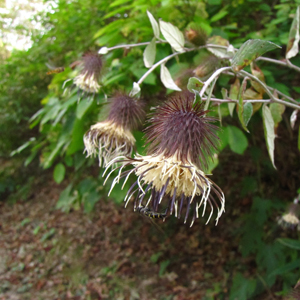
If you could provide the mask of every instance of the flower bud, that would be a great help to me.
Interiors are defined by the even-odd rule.
[[[203,29],[198,25],[195,23],[191,23],[188,27],[185,32],[185,35],[188,41],[197,46],[202,46],[206,44],[207,40],[207,35],[204,29]]]
[[[196,76],[200,78],[205,77],[209,75],[215,71],[219,65],[219,61],[217,57],[214,55],[210,55],[204,59],[203,60],[199,66],[193,71]]]

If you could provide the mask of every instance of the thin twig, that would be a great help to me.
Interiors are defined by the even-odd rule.
[[[296,104],[300,103],[298,102],[292,98],[288,96],[274,88],[266,85],[266,87],[270,90],[274,92],[275,91],[282,97]],[[241,75],[241,74],[228,71],[225,71],[224,74],[226,75],[233,76],[237,76],[242,78],[245,77]]]
[[[253,75],[243,70],[242,70],[238,72],[244,76],[247,76],[257,82],[264,88],[266,92],[272,100],[272,102],[274,102],[278,103],[283,104],[286,106],[292,107],[292,108],[300,110],[300,105],[298,105],[276,98],[268,88],[266,84]]]
[[[231,69],[231,67],[224,67],[222,68],[221,68],[215,71],[210,77],[204,84],[199,94],[200,97],[202,98],[206,90],[216,77],[217,79],[219,75],[223,72]]]
[[[111,51],[117,49],[123,48],[128,49],[135,47],[144,46],[149,44],[152,42],[144,42],[140,43],[132,44],[119,45],[109,48],[106,49],[106,51]],[[156,44],[165,43],[168,41],[160,40],[156,40]]]
[[[258,60],[265,61],[280,65],[291,68],[297,71],[298,72],[300,72],[300,68],[293,64],[288,60],[284,60],[284,61],[273,59],[261,56],[256,59],[256,61]]]
[[[155,64],[141,77],[137,83],[139,85],[143,82],[148,75],[157,67],[162,64],[166,62],[170,59],[177,56],[178,55],[188,52],[194,51],[195,49],[196,48],[192,48],[190,49],[189,49],[184,52],[176,52],[166,57]]]
[[[273,101],[270,99],[251,99],[247,100],[243,100],[243,103],[270,103]],[[226,99],[222,99],[211,97],[210,100],[214,102],[227,103],[238,103],[238,100]],[[206,97],[203,97],[202,100],[205,101],[209,98]]]

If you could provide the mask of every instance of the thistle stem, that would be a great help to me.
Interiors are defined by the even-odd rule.
[[[206,90],[216,77],[216,79],[217,79],[219,75],[223,72],[231,69],[231,67],[225,67],[221,68],[215,71],[211,76],[204,84],[199,94],[200,97],[202,98]]]
[[[262,57],[258,57],[256,60],[266,61],[269,62],[280,65],[287,67],[288,67],[297,71],[298,72],[300,72],[300,68],[293,64],[288,60],[282,61],[260,56]]]
[[[152,71],[160,65],[161,65],[166,62],[170,59],[177,56],[178,55],[188,52],[194,51],[195,49],[196,48],[193,48],[185,50],[185,52],[176,52],[170,55],[159,61],[155,64],[141,77],[137,83],[139,85],[141,84]]]
[[[300,105],[298,105],[276,98],[268,88],[268,86],[256,77],[253,75],[243,70],[242,70],[238,72],[244,76],[244,77],[248,77],[257,82],[264,88],[267,94],[268,94],[272,101],[273,102],[279,103],[292,108],[300,110]]]
[[[150,42],[144,42],[140,43],[132,44],[119,45],[109,48],[105,49],[108,51],[111,51],[117,49],[123,48],[128,49],[135,47],[144,46],[150,44]],[[168,41],[160,40],[155,42],[157,43],[156,44],[162,43],[166,43]]]
[[[251,99],[247,100],[243,100],[243,103],[271,103],[272,101],[272,99]],[[211,96],[210,101],[224,103],[238,103],[238,100],[226,99],[221,99],[212,97]],[[208,97],[203,97],[202,99],[203,101],[207,101],[208,99]]]
[[[274,92],[275,91],[281,96],[286,99],[296,104],[298,104],[298,102],[292,98],[279,91],[276,89],[266,85],[266,86],[269,90]],[[226,75],[233,76],[244,77],[241,74],[232,72],[224,72]]]

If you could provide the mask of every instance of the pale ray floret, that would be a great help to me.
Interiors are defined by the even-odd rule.
[[[100,122],[92,126],[88,132],[84,136],[85,152],[87,153],[87,157],[92,156],[98,155],[99,160],[99,164],[101,167],[103,159],[104,165],[106,165],[115,157],[121,155],[126,155],[131,154],[133,150],[135,145],[135,139],[130,131],[110,121],[103,121],[105,122]]]
[[[75,85],[80,89],[86,92],[91,93],[98,93],[100,86],[97,79],[95,75],[93,74],[89,76],[88,71],[84,73],[81,73],[75,77],[74,82]]]
[[[137,175],[137,180],[128,191],[124,201],[126,207],[134,195],[136,198],[134,207],[141,206],[145,198],[147,208],[151,199],[154,210],[157,210],[166,195],[169,200],[168,212],[170,216],[175,208],[175,216],[180,218],[180,214],[184,206],[186,207],[184,222],[186,222],[188,218],[190,210],[193,206],[194,214],[191,224],[192,225],[196,218],[200,218],[198,210],[203,207],[202,218],[206,211],[207,203],[210,207],[210,213],[206,225],[211,218],[214,212],[214,205],[217,210],[216,223],[225,210],[225,199],[223,193],[220,189],[214,182],[207,178],[203,171],[191,163],[189,164],[179,161],[176,156],[166,158],[162,155],[152,155],[144,156],[136,155],[133,159],[129,157],[118,157],[109,162],[106,167],[105,174],[109,168],[117,163],[122,163],[122,165],[113,169],[107,176],[106,181],[113,171],[126,166],[133,165],[133,169],[123,172],[119,170],[118,174],[112,183],[111,189],[118,183],[120,179],[125,177],[125,183],[133,172]],[[213,192],[221,204],[217,204],[212,194]],[[151,189],[151,195],[146,195]],[[143,189],[146,183],[148,188]]]

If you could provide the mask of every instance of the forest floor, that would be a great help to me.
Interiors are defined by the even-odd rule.
[[[0,203],[1,220],[0,251],[0,299],[143,299],[201,299],[204,295],[213,297],[215,293],[225,292],[230,278],[226,271],[228,258],[236,255],[228,239],[219,234],[223,226],[216,227],[197,223],[191,228],[187,225],[175,223],[168,225],[159,220],[155,226],[142,216],[109,201],[99,201],[93,213],[87,215],[80,210],[66,214],[54,208],[62,188],[54,184],[38,191],[31,200],[12,205]]]
[[[156,220],[152,222],[144,216],[109,199],[102,199],[96,204],[92,213],[84,213],[82,208],[65,213],[55,208],[60,194],[66,186],[58,185],[48,178],[51,174],[39,179],[41,183],[36,186],[33,193],[24,201],[18,201],[13,205],[0,201],[0,300],[61,300],[65,299],[80,300],[100,300],[104,299],[121,300],[248,300],[235,298],[230,291],[233,286],[241,292],[254,280],[260,282],[261,290],[255,300],[270,300],[295,299],[282,297],[282,281],[277,281],[270,290],[257,272],[258,266],[254,255],[242,256],[240,229],[243,225],[245,213],[249,213],[253,204],[253,195],[261,190],[265,192],[268,201],[259,200],[261,204],[275,203],[274,195],[289,202],[296,188],[299,177],[298,168],[292,172],[295,161],[294,156],[285,156],[286,148],[276,154],[286,163],[278,166],[279,172],[263,167],[258,175],[256,164],[248,157],[230,159],[213,173],[226,195],[226,213],[221,217],[217,227],[212,220],[205,226],[206,219],[199,218],[192,227],[180,220],[170,217],[166,221]],[[276,243],[276,238],[287,235],[275,223],[280,209],[268,212],[268,226],[263,227],[263,231],[267,232],[268,242],[272,239]],[[250,236],[258,234],[255,230],[255,222],[250,224]],[[260,182],[258,187],[252,186],[250,178]],[[294,278],[286,288],[290,290],[295,283]],[[233,283],[240,275],[242,284]],[[270,234],[272,226],[276,228],[274,234]],[[291,235],[297,236],[295,232]]]
[[[163,299],[167,300],[204,299],[227,299],[228,288],[232,283],[233,272],[232,263],[236,261],[249,263],[239,255],[236,247],[237,243],[228,235],[230,231],[223,227],[235,229],[229,218],[221,218],[219,225],[214,227],[213,222],[205,226],[204,222],[196,222],[192,228],[179,221],[169,222],[156,221],[156,226],[144,217],[111,201],[99,201],[92,214],[85,214],[82,210],[72,211],[68,214],[54,208],[62,188],[53,183],[45,187],[41,187],[30,200],[11,205],[0,202],[1,219],[0,224],[0,296],[0,300],[39,299],[111,299],[122,300],[137,299],[146,300]],[[282,299],[273,295],[269,298],[267,293],[262,299]],[[235,272],[240,268],[234,266]]]

